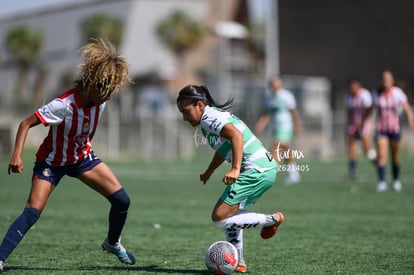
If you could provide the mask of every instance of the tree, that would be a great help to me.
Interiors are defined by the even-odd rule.
[[[18,69],[18,73],[16,89],[16,94],[17,104],[21,105],[23,99],[24,93],[28,88],[28,75],[30,70],[35,64],[38,56],[43,46],[43,37],[40,31],[35,30],[26,25],[22,25],[16,27],[9,30],[6,36],[6,47],[8,51],[17,64]]]
[[[167,48],[177,57],[177,60],[180,65],[178,68],[179,72],[176,72],[176,76],[170,84],[171,90],[176,90],[184,84],[190,81],[194,81],[196,77],[193,70],[188,66],[189,64],[185,58],[185,54],[200,43],[204,35],[204,29],[200,22],[194,20],[187,15],[184,11],[176,10],[169,15],[163,20],[158,23],[155,30],[160,40],[164,45]]]
[[[165,46],[171,50],[175,54],[180,58],[182,57],[183,53],[190,49],[194,47],[203,39],[204,31],[200,23],[192,19],[184,12],[180,10],[176,10],[163,20],[159,22],[156,28],[156,32],[159,38]]]
[[[100,13],[102,14],[97,14],[91,17],[84,20],[81,24],[81,26],[85,42],[91,38],[97,38],[99,37],[108,40],[117,48],[119,47],[122,41],[123,35],[124,25],[123,21],[117,18],[104,13]]]

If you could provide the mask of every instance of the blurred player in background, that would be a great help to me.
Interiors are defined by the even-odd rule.
[[[188,122],[194,127],[201,126],[201,130],[208,143],[216,152],[207,169],[200,174],[200,180],[205,184],[210,178],[213,173],[225,160],[231,164],[231,170],[225,174],[222,180],[227,187],[215,205],[212,215],[213,222],[219,227],[224,228],[227,241],[231,242],[238,249],[240,261],[236,272],[244,273],[248,270],[243,255],[243,229],[258,227],[262,227],[261,237],[267,239],[273,237],[284,218],[281,212],[268,215],[242,210],[247,206],[256,202],[274,183],[276,179],[276,163],[271,154],[264,148],[262,144],[246,125],[239,119],[226,110],[230,107],[232,99],[221,105],[217,104],[205,86],[188,85],[181,90],[177,99],[177,106],[183,117],[183,120]]]
[[[377,188],[378,193],[386,191],[388,187],[385,178],[385,169],[389,148],[391,152],[392,170],[392,187],[396,192],[400,192],[402,188],[401,182],[399,181],[400,167],[400,147],[401,129],[399,117],[400,113],[403,109],[406,114],[410,128],[414,130],[414,120],[412,110],[405,94],[400,88],[395,86],[394,76],[391,71],[385,70],[382,74],[382,85],[379,90],[378,97],[376,101],[377,114],[376,129],[376,142],[378,155],[377,166],[377,170],[379,181]]]
[[[299,116],[296,107],[296,101],[294,95],[289,91],[283,88],[283,84],[281,78],[276,76],[271,78],[270,82],[271,94],[267,99],[265,103],[265,111],[256,124],[256,132],[260,134],[263,132],[267,124],[271,122],[274,143],[272,147],[272,154],[277,162],[286,161],[289,169],[286,169],[289,173],[286,183],[291,184],[296,183],[300,181],[300,176],[297,170],[295,161],[291,154],[291,146],[294,135],[300,134],[301,128]]]
[[[363,153],[369,160],[374,161],[376,160],[376,154],[375,150],[371,148],[371,138],[372,124],[371,122],[373,105],[371,93],[367,89],[363,88],[359,79],[355,78],[348,79],[349,92],[346,98],[347,122],[346,130],[348,147],[349,175],[351,179],[356,179],[357,153],[357,144],[358,140],[361,140],[362,144]]]
[[[129,80],[128,64],[126,60],[119,55],[109,42],[102,40],[95,40],[80,49],[85,61],[81,68],[80,79],[75,81],[75,86],[39,109],[20,123],[16,137],[15,147],[9,163],[8,173],[22,173],[24,165],[21,157],[29,129],[40,124],[49,127],[49,133],[37,151],[32,178],[32,184],[28,200],[22,213],[12,224],[8,230],[0,246],[0,272],[3,271],[4,262],[32,226],[39,218],[47,202],[48,198],[64,175],[75,177],[108,199],[111,205],[109,216],[109,227],[106,239],[102,244],[102,248],[108,252],[115,254],[121,262],[128,264],[135,264],[135,258],[120,244],[120,236],[126,219],[130,201],[129,197],[109,167],[97,157],[91,147],[91,142],[106,104],[112,93],[123,87]]]

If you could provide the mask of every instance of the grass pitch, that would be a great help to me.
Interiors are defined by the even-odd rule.
[[[106,234],[109,202],[74,178],[65,177],[52,195],[40,219],[7,261],[5,268],[7,274],[208,274],[204,265],[204,252],[212,242],[224,239],[224,232],[210,223],[210,212],[224,187],[219,181],[229,166],[223,165],[205,187],[198,181],[199,173],[208,165],[208,158],[191,162],[171,163],[151,163],[135,162],[109,163],[131,197],[132,202],[121,242],[137,257],[136,266],[123,266],[115,256],[102,252],[100,245]],[[245,257],[250,274],[414,274],[414,178],[413,161],[407,156],[403,161],[401,176],[403,192],[397,193],[390,191],[379,194],[375,192],[376,175],[372,166],[365,160],[360,161],[358,181],[351,182],[346,177],[346,160],[326,162],[304,160],[302,164],[308,164],[311,171],[302,173],[302,183],[291,186],[284,185],[285,172],[279,172],[277,183],[250,210],[271,214],[276,208],[284,213],[285,221],[274,238],[263,241],[259,235],[260,229],[246,230],[244,235]],[[28,152],[25,173],[7,176],[8,158],[0,159],[0,236],[2,238],[10,224],[21,212],[29,191],[33,152]]]

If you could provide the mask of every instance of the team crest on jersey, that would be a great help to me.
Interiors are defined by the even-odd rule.
[[[50,177],[51,175],[51,170],[49,168],[45,168],[42,173],[45,177]]]
[[[85,122],[83,125],[82,129],[82,133],[88,133],[89,131],[89,126],[90,126],[88,122]]]

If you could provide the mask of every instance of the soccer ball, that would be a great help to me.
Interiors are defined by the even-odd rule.
[[[207,268],[211,273],[219,275],[231,274],[237,268],[239,260],[238,259],[238,252],[234,245],[229,242],[225,241],[217,241],[210,245],[205,254],[205,263]]]

